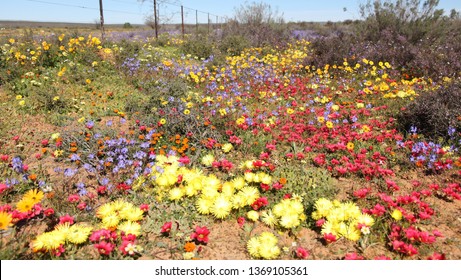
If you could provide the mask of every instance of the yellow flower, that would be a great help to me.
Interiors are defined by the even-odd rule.
[[[270,227],[275,227],[273,226],[277,225],[277,219],[274,215],[271,210],[267,211],[264,211],[261,216],[261,218],[262,222],[266,224],[266,225]]]
[[[48,251],[56,250],[62,244],[64,244],[65,240],[65,236],[62,232],[58,231],[50,231],[52,232],[47,232],[40,235],[37,238],[33,243],[32,245],[33,249],[39,251],[39,250],[44,249]]]
[[[259,213],[253,210],[252,210],[248,212],[247,211],[247,215],[248,219],[254,222],[258,220],[259,218]]]
[[[87,85],[91,84],[92,81],[90,79],[87,79],[85,80],[86,84],[89,84]]]
[[[362,126],[362,131],[366,133],[371,131],[371,128],[369,126],[365,125]]]
[[[44,195],[44,194],[41,190],[35,189],[30,189],[25,195],[24,193],[23,199],[27,199],[32,201],[34,204],[38,203],[43,199]]]
[[[53,152],[53,154],[55,157],[59,157],[63,155],[63,150],[57,150]]]
[[[219,219],[223,219],[229,215],[232,209],[232,203],[231,203],[229,198],[224,195],[220,194],[215,200],[213,205],[210,210],[210,211],[215,217]]]
[[[196,207],[199,213],[203,215],[209,214],[213,205],[213,201],[209,199],[206,197],[201,196],[196,202]]]
[[[393,219],[394,218],[397,221],[401,220],[403,216],[401,211],[397,209],[395,209],[392,213],[391,215]]]
[[[360,109],[360,108],[364,108],[365,107],[364,103],[360,103],[362,102],[358,103],[357,102],[356,107]]]
[[[139,221],[143,219],[144,212],[138,207],[128,207],[123,209],[119,212],[119,216],[123,219],[125,219],[131,221]]]
[[[119,225],[120,220],[119,216],[115,213],[110,214],[102,218],[102,223],[105,228],[112,228],[117,227],[118,223]]]
[[[319,123],[323,123],[325,120],[326,119],[322,116],[319,116],[317,119],[317,120]]]
[[[330,129],[333,128],[334,125],[333,124],[331,121],[327,121],[326,123],[326,127]]]
[[[247,249],[250,255],[255,258],[259,258],[260,256],[259,251],[260,243],[258,237],[252,237],[247,243]]]
[[[224,153],[227,153],[231,151],[233,147],[234,146],[230,143],[227,143],[222,146],[222,151],[223,149]]]
[[[337,111],[341,108],[339,106],[335,104],[335,105],[332,106],[332,110]]]
[[[81,224],[76,224],[69,228],[70,229],[67,234],[67,240],[70,242],[74,244],[81,244],[85,242],[90,234],[92,230],[92,227],[88,227]]]
[[[201,161],[203,165],[208,166],[206,167],[210,167],[215,160],[214,156],[212,154],[208,154],[204,156]]]
[[[123,232],[128,235],[128,234],[132,234],[136,236],[140,235],[141,231],[141,226],[139,223],[130,221],[126,221],[124,222],[118,226],[118,231],[119,229],[122,233]]]
[[[353,150],[355,145],[353,144],[355,143],[349,142],[348,142],[346,146],[347,149],[349,150]]]
[[[176,188],[172,188],[169,192],[169,199],[174,201],[175,200],[180,200],[184,195],[185,194],[182,188],[174,187]]]
[[[20,100],[19,103],[20,106],[25,106],[25,100]]]
[[[166,124],[166,120],[163,118],[161,119],[160,119],[159,123],[163,125]]]
[[[9,213],[2,211],[0,213],[0,230],[5,230],[11,225],[12,219],[12,215]]]
[[[24,97],[22,95],[16,95],[16,100],[20,100]]]
[[[241,193],[246,200],[246,204],[249,205],[253,204],[260,196],[259,190],[258,189],[254,187],[246,186],[241,189],[239,193]]]
[[[17,204],[16,206],[17,210],[23,213],[30,212],[35,204],[33,200],[32,199],[28,199],[22,198]]]
[[[186,115],[189,115],[190,114],[190,110],[186,109],[182,112]]]

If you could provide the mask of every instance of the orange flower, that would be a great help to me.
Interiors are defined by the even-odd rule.
[[[287,179],[283,177],[279,179],[279,183],[283,185],[287,183]]]
[[[31,174],[30,173],[29,178],[31,181],[35,181],[37,179],[37,175],[35,174]]]
[[[184,250],[187,252],[191,252],[195,250],[195,246],[196,247],[194,243],[190,242],[187,242],[184,246]]]

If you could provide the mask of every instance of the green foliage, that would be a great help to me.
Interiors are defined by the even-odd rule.
[[[379,40],[385,30],[390,31],[396,35],[404,36],[410,43],[414,44],[432,34],[438,34],[443,27],[441,24],[443,10],[437,8],[440,0],[429,0],[425,1],[417,0],[399,0],[391,1],[369,0],[366,4],[361,6],[361,14],[365,21],[359,27],[363,36],[367,40],[375,41]]]
[[[449,135],[449,128],[454,128],[457,132],[461,131],[461,123],[459,119],[461,115],[461,84],[457,82],[451,84],[443,86],[436,90],[431,92],[423,93],[407,106],[407,108],[398,115],[398,123],[401,130],[405,132],[409,132],[412,126],[417,127],[417,133],[435,141],[442,139],[447,143],[459,134]]]
[[[210,40],[210,38],[206,36],[199,35],[197,36],[188,37],[180,48],[180,51],[184,54],[189,54],[195,57],[201,58],[202,59],[206,59],[210,57],[213,53],[213,44]]]
[[[221,52],[225,53],[230,56],[236,56],[240,55],[242,51],[249,46],[249,44],[248,40],[244,37],[240,35],[231,35],[224,37],[222,41],[219,44],[219,48]]]

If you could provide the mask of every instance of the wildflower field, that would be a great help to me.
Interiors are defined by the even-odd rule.
[[[400,69],[389,62],[351,55],[338,64],[315,65],[309,62],[317,55],[308,40],[293,39],[283,46],[247,47],[238,52],[227,51],[217,56],[211,41],[212,55],[191,54],[187,38],[163,35],[159,38],[100,39],[97,35],[36,31],[32,34],[3,34],[0,41],[0,259],[240,259],[312,259],[461,259],[461,191],[460,116],[449,115],[444,134],[432,139],[423,132],[430,128],[404,121],[413,119],[406,114],[420,97],[454,88],[459,92],[459,78],[446,76],[436,80]]]

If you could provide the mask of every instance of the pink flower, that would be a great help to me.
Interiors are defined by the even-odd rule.
[[[57,257],[60,257],[62,254],[63,253],[65,252],[65,249],[61,243],[60,246],[54,250],[51,251],[51,254]]]
[[[2,193],[9,188],[9,186],[5,184],[1,183],[0,184],[0,195]]]
[[[161,227],[161,231],[160,231],[161,233],[166,235],[169,234],[170,230],[171,232],[172,223],[171,221],[169,222],[163,223],[165,224]]]
[[[202,227],[196,226],[195,232],[192,233],[190,237],[192,239],[194,239],[199,242],[207,243],[208,241],[208,236],[210,232],[206,226]]]
[[[237,222],[240,227],[244,227],[243,226],[245,223],[245,218],[243,216],[239,216],[241,217],[238,217]]]
[[[381,255],[376,257],[375,256],[374,260],[390,260],[392,259],[384,255]]]
[[[74,222],[74,218],[68,214],[64,215],[66,216],[61,216],[59,219],[59,224],[61,224],[68,223],[72,225]]]
[[[190,163],[190,161],[189,157],[185,156],[183,157],[181,157],[178,161],[183,164],[186,165]]]
[[[107,187],[105,186],[98,186],[96,190],[99,195],[105,194],[107,191]]]
[[[45,139],[41,141],[41,145],[44,147],[48,146],[49,142],[49,140],[47,139]]]
[[[251,205],[252,207],[255,211],[260,209],[262,207],[267,205],[268,203],[267,197],[261,197],[259,198]]]
[[[107,241],[101,241],[100,243],[94,244],[94,246],[98,251],[101,255],[110,255],[114,248],[115,248],[115,244],[106,242]]]
[[[105,240],[110,240],[111,238],[111,231],[110,231],[106,229],[99,229],[101,230],[94,231],[89,238],[90,241],[93,242],[99,242]]]
[[[148,212],[149,210],[149,204],[142,204],[141,203],[140,208],[143,212]]]
[[[336,241],[337,239],[337,238],[334,234],[330,233],[325,233],[323,237],[328,244]]]
[[[44,213],[45,216],[49,216],[54,215],[55,212],[53,208],[48,208],[46,209],[45,209],[43,213]]]
[[[435,252],[434,251],[433,255],[430,256],[426,259],[429,260],[445,260],[446,258],[445,259],[445,254],[442,254]]]
[[[316,227],[322,227],[323,225],[326,221],[326,220],[322,218],[322,219],[317,220],[316,223]]]
[[[347,253],[344,258],[346,260],[364,260],[364,257],[357,254],[358,253],[352,252],[354,253]]]
[[[301,247],[298,247],[296,250],[296,256],[301,259],[307,259],[309,256],[309,252],[305,249]]]
[[[88,205],[84,202],[82,202],[78,204],[77,207],[79,210],[84,210],[86,207]]]
[[[80,198],[81,197],[77,194],[71,194],[73,195],[69,195],[67,201],[68,199],[68,202],[74,203],[79,202]]]

